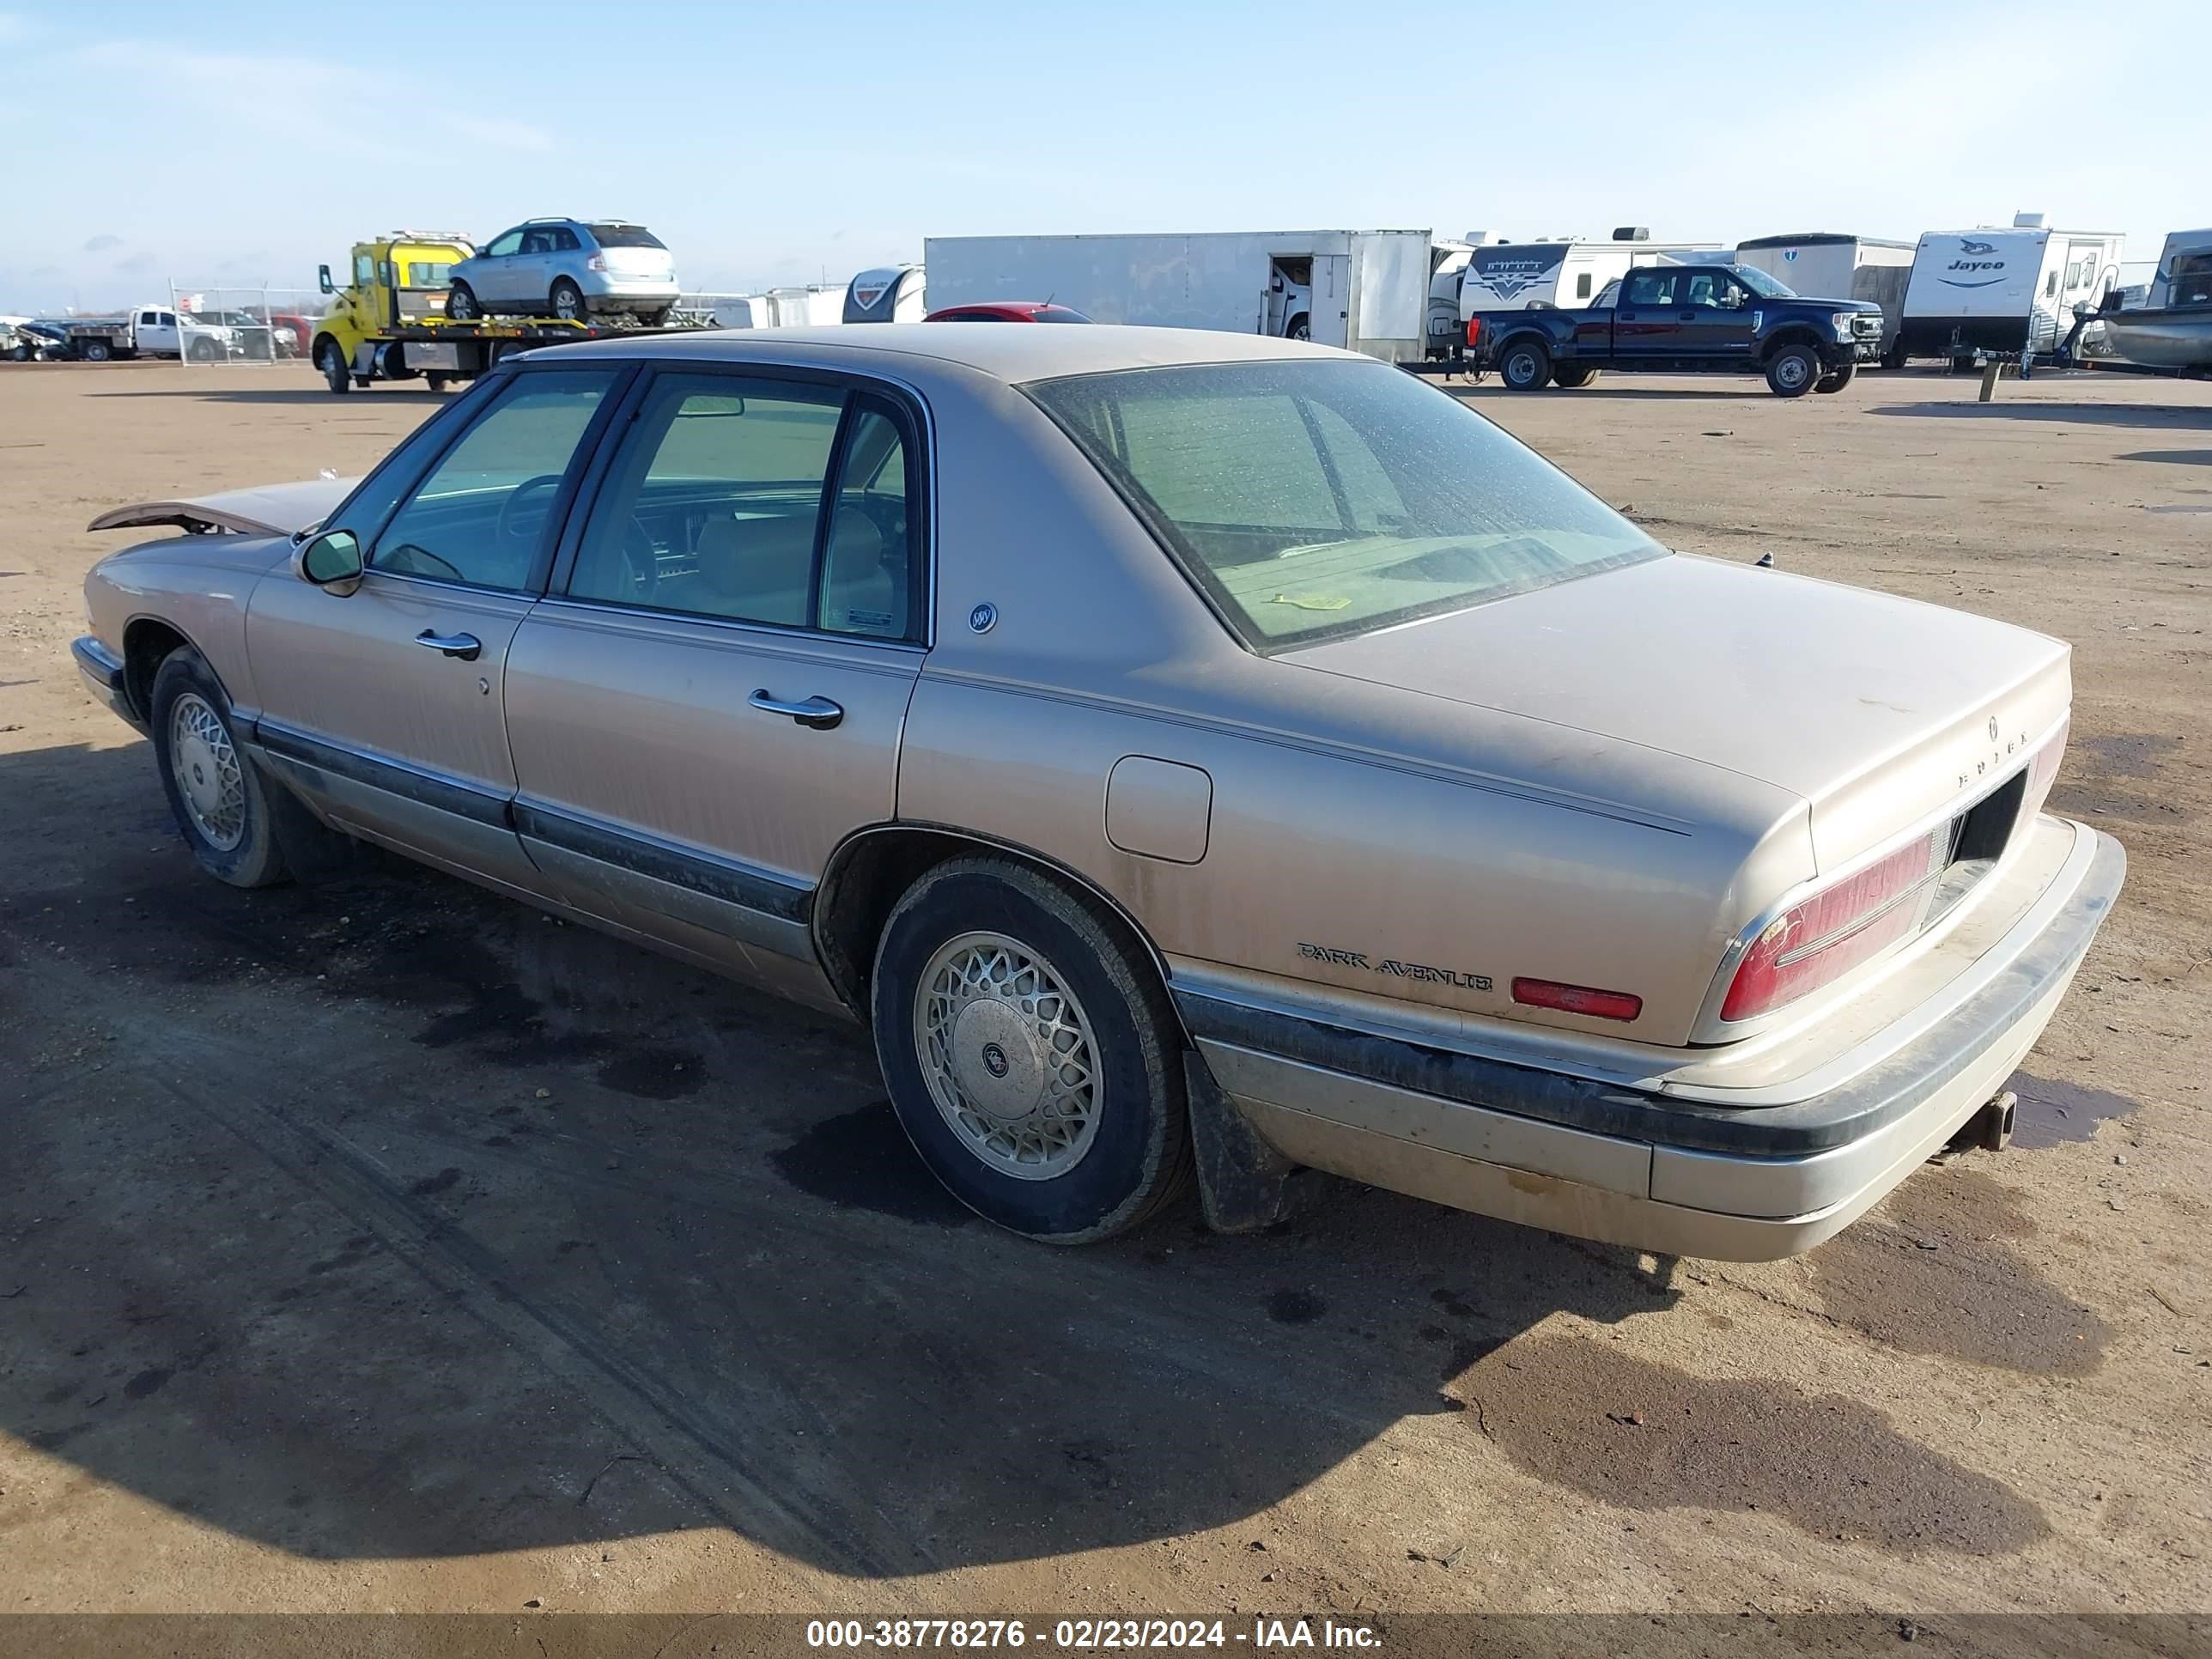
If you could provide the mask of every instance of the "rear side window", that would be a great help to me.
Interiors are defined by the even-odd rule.
[[[1634,273],[1626,281],[1622,301],[1625,305],[1663,307],[1675,304],[1680,273],[1677,270],[1652,269]]]
[[[1281,361],[1124,371],[1044,382],[1024,388],[1102,471],[1249,646],[1265,652],[1366,631],[1665,556],[1663,549],[1553,466],[1456,400],[1381,363]]]
[[[665,245],[644,228],[629,224],[594,224],[588,227],[592,238],[603,247],[622,248],[665,249]]]

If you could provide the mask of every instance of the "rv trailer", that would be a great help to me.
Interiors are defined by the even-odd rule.
[[[1917,246],[1904,301],[1902,323],[1887,360],[1893,367],[1911,357],[1944,358],[1956,366],[1971,364],[1977,353],[2027,357],[2054,350],[2073,329],[2076,304],[2096,309],[2106,290],[2117,284],[2125,240],[2117,233],[2055,230],[2043,226],[2040,215],[2022,214],[2011,228],[1923,234]]]
[[[846,290],[842,319],[845,324],[921,321],[927,309],[924,296],[925,267],[905,264],[866,270],[856,275]]]
[[[1297,338],[1354,349],[1391,362],[1419,361],[1426,355],[1436,255],[1428,230],[1315,230],[1261,233],[932,237],[924,245],[929,302],[933,310],[991,301],[1048,300],[1080,311],[1097,323],[1188,327]]]
[[[1589,305],[1605,287],[1633,266],[1680,257],[1684,248],[1659,249],[1650,243],[1648,229],[1621,227],[1608,239],[1558,238],[1493,241],[1474,246],[1460,289],[1459,317],[1463,319],[1478,313],[1540,307],[1569,307]],[[1477,234],[1470,233],[1469,242],[1478,242]]]
[[[1885,325],[1883,344],[1886,353],[1901,326],[1904,295],[1916,252],[1913,243],[1833,233],[1761,236],[1738,244],[1734,262],[1763,270],[1804,297],[1869,301],[1882,306]]]

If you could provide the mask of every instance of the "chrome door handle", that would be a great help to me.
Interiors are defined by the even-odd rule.
[[[482,653],[482,642],[475,636],[465,633],[443,636],[427,629],[416,637],[416,643],[424,647],[438,651],[446,657],[474,662]]]
[[[811,696],[798,702],[778,699],[765,689],[758,689],[748,699],[751,706],[764,712],[787,716],[801,726],[817,730],[830,730],[841,723],[844,714],[842,706],[824,697]]]

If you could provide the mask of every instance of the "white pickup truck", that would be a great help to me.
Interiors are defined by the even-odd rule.
[[[96,362],[137,357],[174,357],[196,362],[222,362],[234,355],[240,344],[239,331],[231,326],[206,322],[173,306],[156,302],[137,307],[120,319],[72,319],[66,325],[72,352],[81,360]]]

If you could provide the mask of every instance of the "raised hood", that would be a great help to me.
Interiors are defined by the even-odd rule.
[[[1726,769],[1787,790],[1809,802],[1814,856],[1826,871],[1945,807],[2002,782],[2065,713],[2070,698],[2069,647],[2042,635],[1960,611],[1744,565],[1677,555],[1357,638],[1304,648],[1277,660],[1420,694],[1546,720]]]
[[[359,479],[330,477],[184,498],[149,501],[112,509],[96,516],[87,526],[90,532],[173,525],[194,533],[236,533],[253,535],[287,535],[319,522],[345,498]]]

